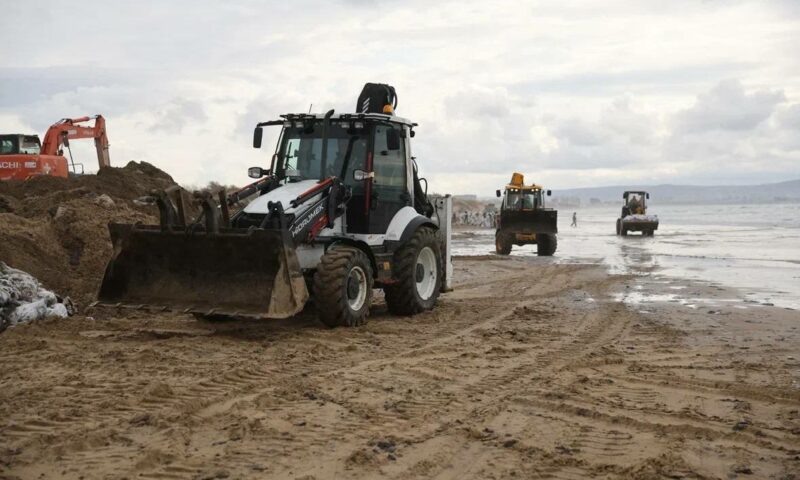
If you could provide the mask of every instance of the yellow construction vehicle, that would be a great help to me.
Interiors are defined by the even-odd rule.
[[[553,255],[557,247],[557,211],[550,208],[545,208],[544,195],[550,196],[552,192],[537,184],[525,185],[523,174],[514,172],[510,183],[505,186],[504,192],[497,190],[496,195],[503,198],[496,233],[496,250],[498,254],[505,255],[509,254],[513,245],[537,244],[537,254],[545,257]]]

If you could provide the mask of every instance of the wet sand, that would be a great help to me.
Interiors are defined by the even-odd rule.
[[[0,336],[0,478],[453,478],[795,478],[800,469],[800,315],[798,311],[746,302],[740,293],[722,287],[655,277],[646,271],[610,276],[602,265],[557,264],[541,258],[489,256],[456,258],[456,291],[443,296],[436,311],[410,318],[391,317],[377,298],[368,326],[356,329],[325,329],[309,314],[288,321],[204,323],[179,315],[123,316],[110,312],[15,327]]]

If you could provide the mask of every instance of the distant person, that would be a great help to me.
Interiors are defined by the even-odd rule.
[[[577,212],[574,212],[572,216],[572,220],[571,227],[577,227]]]

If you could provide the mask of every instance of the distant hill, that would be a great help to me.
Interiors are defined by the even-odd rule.
[[[657,203],[686,204],[707,203],[722,204],[773,203],[791,203],[800,202],[800,179],[785,182],[756,185],[726,186],[707,186],[673,185],[669,184],[645,186],[639,185],[631,185],[553,190],[553,204],[575,204],[579,201],[581,206],[587,206],[600,203],[621,203],[623,192],[627,190],[644,190],[650,193],[652,200]]]

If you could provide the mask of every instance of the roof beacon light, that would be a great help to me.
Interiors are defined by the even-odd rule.
[[[393,109],[392,105],[388,104],[383,106],[383,113],[388,114],[393,114],[394,109]]]

